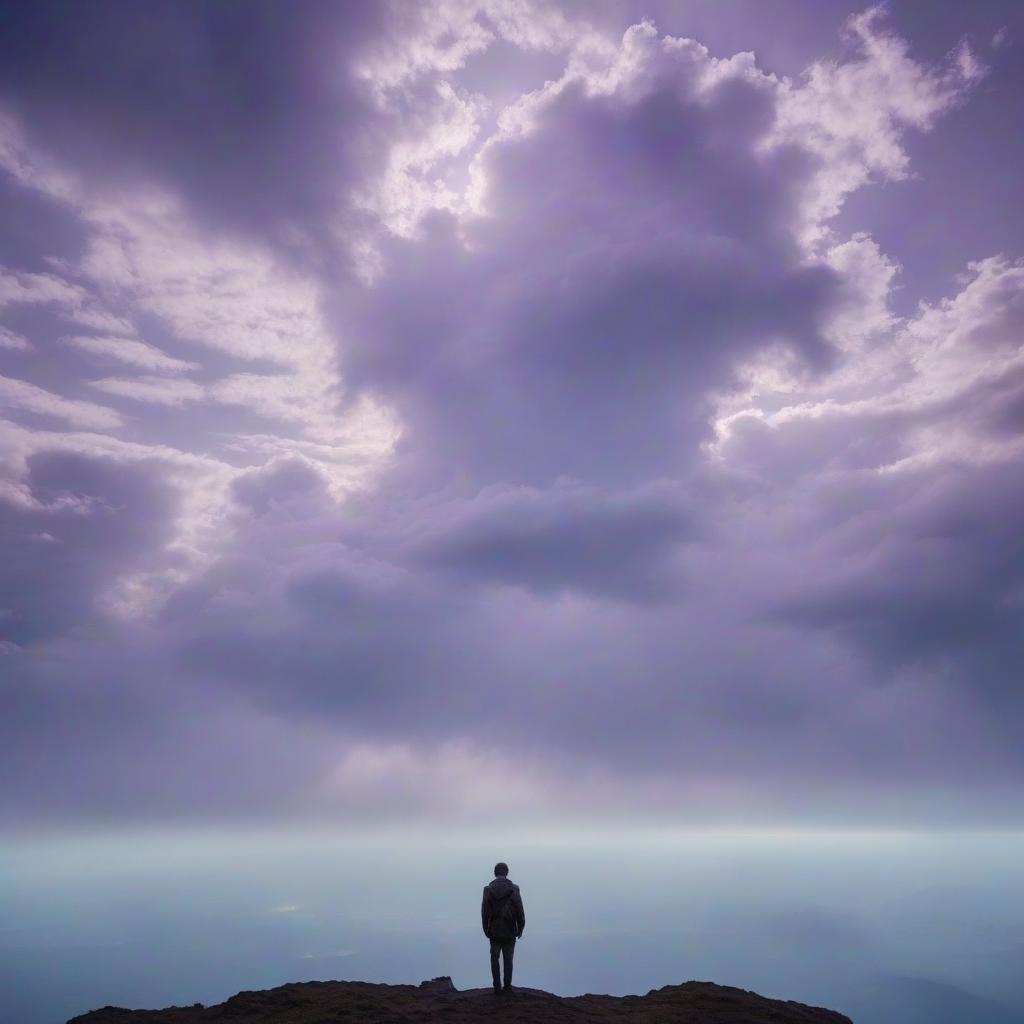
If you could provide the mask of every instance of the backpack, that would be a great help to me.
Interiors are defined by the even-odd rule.
[[[492,897],[492,905],[489,920],[489,932],[496,933],[500,937],[503,933],[508,937],[516,936],[518,929],[518,920],[512,898],[514,889],[502,897]]]

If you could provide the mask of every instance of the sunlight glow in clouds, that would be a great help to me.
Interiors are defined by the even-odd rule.
[[[1019,107],[1015,27],[964,24],[941,38],[942,59],[917,53],[934,40],[901,34],[900,8],[851,9],[832,50],[804,67],[767,67],[754,37],[723,53],[675,28],[625,9],[495,2],[336,6],[226,10],[155,4],[146,22],[118,4],[83,7],[63,18],[27,11],[15,42],[0,45],[0,197],[11,218],[0,255],[0,645],[4,695],[5,818],[11,825],[256,818],[374,822],[486,816],[495,788],[537,821],[610,816],[676,823],[1020,823],[1023,603],[1024,251],[963,249],[958,280],[916,278],[857,201],[883,190],[956,190],[940,162],[915,162],[918,140],[959,147],[965,110]],[[97,49],[57,64],[53,42],[82,35]],[[898,300],[909,279],[923,288],[911,313]],[[956,245],[955,220],[928,228]],[[979,150],[977,190],[995,163]]]

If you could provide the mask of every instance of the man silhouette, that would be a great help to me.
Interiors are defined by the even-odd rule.
[[[490,958],[494,994],[511,991],[514,951],[516,939],[522,936],[525,925],[525,913],[519,887],[508,879],[508,866],[500,861],[494,868],[495,878],[484,887],[481,910],[483,931],[490,941]],[[499,952],[504,963],[504,985],[502,989],[499,970]]]

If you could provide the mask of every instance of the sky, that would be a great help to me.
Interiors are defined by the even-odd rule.
[[[877,8],[831,0],[693,2],[136,3],[0,4],[0,807],[4,830],[96,829],[126,825],[591,822],[699,827],[1016,828],[1024,824],[1024,533],[1024,226],[1020,218],[1024,123],[1024,9],[1011,0],[950,4],[897,0]]]

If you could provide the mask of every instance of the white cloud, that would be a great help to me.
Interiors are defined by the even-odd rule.
[[[32,347],[29,341],[23,336],[12,331],[5,327],[0,326],[0,349],[27,351]]]
[[[483,53],[500,39],[525,51],[568,52],[592,42],[597,34],[583,18],[569,18],[553,5],[535,0],[435,0],[427,5],[392,4],[389,12],[394,19],[394,30],[364,54],[356,66],[356,73],[374,89],[379,102],[386,103],[417,78],[452,74],[463,68],[470,59]]]
[[[76,335],[63,337],[60,341],[86,352],[111,358],[124,363],[152,371],[177,373],[198,369],[199,363],[179,359],[169,356],[157,347],[135,339],[112,336],[96,336]]]
[[[19,304],[44,304],[55,303],[76,308],[88,299],[87,293],[81,288],[65,281],[55,275],[15,271],[5,267],[0,267],[0,309]]]
[[[111,430],[121,427],[123,422],[118,413],[108,407],[86,401],[67,398],[26,381],[0,376],[0,407],[19,410],[63,420],[78,428],[100,430]]]
[[[890,444],[876,448],[875,469],[890,472],[928,462],[962,460],[975,463],[1016,459],[1024,450],[1024,263],[994,257],[971,263],[958,293],[933,305],[922,304],[914,317],[903,321],[890,313],[888,300],[896,269],[863,234],[832,250],[829,258],[846,274],[850,287],[848,302],[837,310],[829,332],[843,353],[834,371],[817,378],[790,371],[781,360],[747,366],[747,387],[720,398],[714,454],[749,458],[745,444],[729,449],[733,437],[750,438],[747,429],[759,424],[772,431],[819,430],[824,438],[839,430],[828,449],[833,457],[886,421]],[[822,451],[817,448],[808,469],[817,469]],[[771,449],[781,451],[786,441],[780,436]]]
[[[56,417],[69,425],[69,433],[36,431],[0,420],[0,465],[3,491],[22,502],[25,460],[32,451],[61,449],[86,453],[117,452],[120,458],[160,460],[182,488],[184,502],[171,546],[179,560],[169,576],[180,580],[224,543],[229,481],[240,471],[277,457],[300,454],[321,466],[336,497],[365,484],[396,441],[394,420],[368,400],[342,408],[334,339],[320,312],[320,283],[288,267],[260,245],[210,235],[195,224],[183,203],[166,191],[139,186],[109,194],[96,190],[31,145],[11,117],[0,122],[0,166],[22,184],[62,203],[87,234],[82,257],[47,260],[52,270],[42,274],[0,267],[0,308],[33,304],[89,330],[66,335],[61,341],[77,349],[145,372],[75,382],[116,397],[186,415],[156,443],[145,431],[148,421],[142,409],[128,417],[97,403],[69,399],[26,381],[4,380],[0,400],[9,408]],[[180,359],[140,338],[132,320],[157,319],[164,334],[209,351],[207,358]],[[148,576],[120,581],[115,604],[128,611],[144,606],[146,593],[160,591],[162,582]],[[216,406],[239,407],[267,421],[262,433],[226,429]],[[23,347],[16,334],[0,334],[0,345]],[[204,370],[202,383],[177,375]],[[174,466],[194,465],[180,474]]]
[[[877,6],[848,19],[847,34],[859,52],[854,59],[839,62],[830,60],[814,62],[798,82],[785,81],[780,89],[775,143],[795,143],[812,151],[823,162],[804,200],[803,238],[810,247],[827,238],[827,222],[838,212],[847,195],[875,178],[898,180],[907,177],[909,160],[901,139],[905,127],[927,130],[938,116],[962,101],[968,88],[984,75],[984,69],[964,42],[950,57],[945,67],[934,71],[911,58],[906,41],[885,29],[883,7]]]
[[[434,174],[440,161],[457,156],[469,147],[479,132],[479,119],[486,106],[485,98],[459,92],[450,83],[441,81],[436,87],[436,98],[426,125],[419,127],[415,136],[395,143],[390,149],[388,167],[382,178],[360,198],[361,205],[376,215],[387,229],[399,235],[411,236],[424,213],[431,209],[459,210],[461,197],[443,178]]]
[[[113,333],[130,333],[131,327],[125,319],[105,309],[103,303],[84,288],[57,275],[16,271],[0,266],[0,310],[13,306],[26,305],[54,306],[65,319],[84,326]]]
[[[137,401],[169,406],[178,406],[202,400],[206,393],[203,386],[192,381],[176,378],[148,376],[135,378],[106,378],[89,381],[90,386],[112,395]]]
[[[79,187],[72,172],[59,166],[45,154],[26,145],[24,138],[16,119],[0,108],[0,166],[21,186],[40,192],[59,200],[73,204]]]

